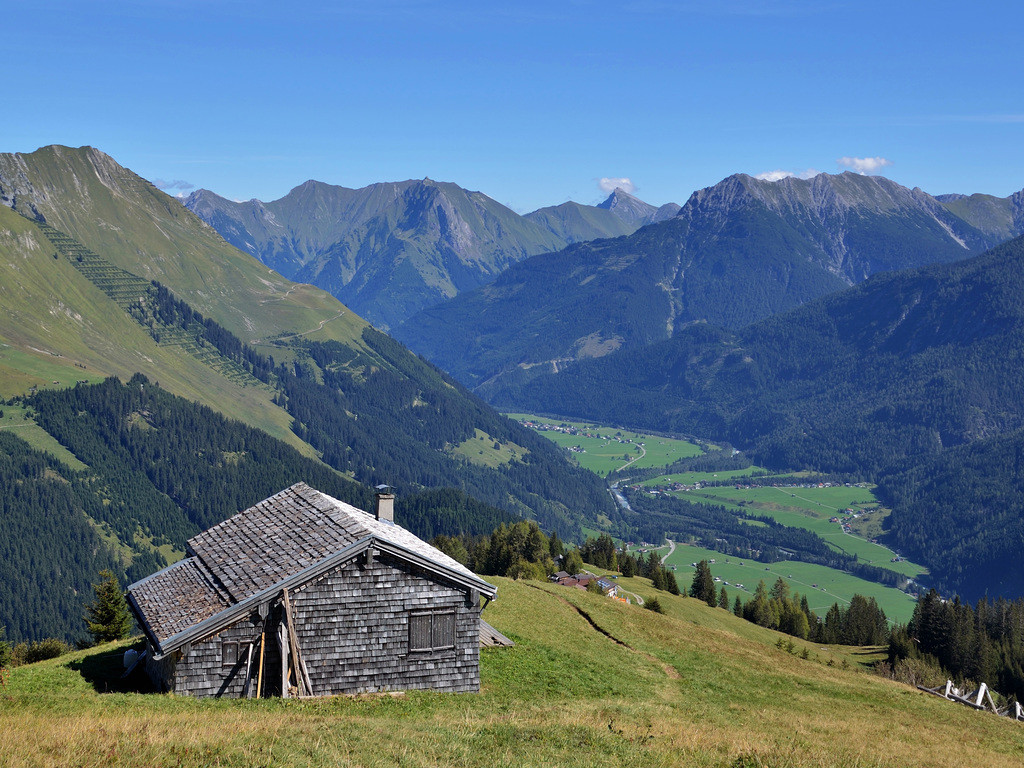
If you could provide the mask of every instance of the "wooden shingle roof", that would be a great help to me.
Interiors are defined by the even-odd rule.
[[[274,600],[283,588],[294,588],[357,556],[371,547],[384,551],[467,589],[494,598],[496,590],[452,558],[390,521],[378,521],[373,515],[320,492],[300,482],[188,540],[186,559],[128,587],[128,601],[160,656],[216,632],[261,605]]]
[[[131,595],[140,611],[146,616],[152,632],[159,637],[170,637],[216,614],[230,605],[229,598],[215,587],[213,576],[195,559],[189,558],[178,562],[157,574],[160,578],[150,578],[130,587]]]

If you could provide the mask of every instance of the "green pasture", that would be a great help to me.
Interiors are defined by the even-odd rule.
[[[483,617],[515,641],[515,647],[480,650],[481,692],[472,694],[407,693],[300,699],[225,700],[135,692],[142,676],[121,680],[123,654],[129,643],[111,644],[13,669],[0,686],[0,764],[14,768],[37,766],[104,768],[239,766],[437,766],[692,766],[696,768],[738,768],[742,766],[901,768],[908,766],[1006,768],[1020,766],[1024,735],[1018,722],[983,714],[869,673],[863,663],[879,659],[879,648],[824,647],[765,629],[692,599],[657,593],[665,615],[584,592],[543,583],[499,579],[501,598],[490,603]],[[621,579],[624,587],[649,599],[656,595],[647,579]]]
[[[527,414],[505,414],[510,418],[521,422],[525,420],[555,426],[566,425],[591,435],[575,435],[554,431],[540,431],[542,435],[567,450],[576,447],[583,448],[582,452],[572,452],[573,456],[581,466],[601,476],[635,467],[640,468],[662,467],[680,459],[700,455],[702,448],[688,441],[652,435],[646,433],[587,422],[543,418]]]
[[[0,420],[0,429],[8,430],[37,450],[51,454],[59,460],[74,470],[82,470],[86,468],[85,464],[30,418],[25,407],[20,405],[5,405],[0,407],[3,416]]]
[[[741,478],[752,481],[765,480],[770,478],[793,477],[791,473],[776,475],[772,474],[764,468],[753,465],[745,469],[711,472],[698,472],[694,471],[674,473],[643,481],[640,485],[651,487],[669,485],[675,483],[687,485],[717,481],[732,480]]]
[[[73,360],[60,356],[25,352],[4,344],[0,344],[0,396],[26,395],[31,387],[46,388],[72,388],[78,380],[83,380],[93,384],[101,381],[106,377],[98,372],[78,367]]]
[[[913,613],[915,600],[902,591],[860,578],[854,575],[823,566],[795,561],[785,561],[769,564],[727,556],[712,550],[679,543],[665,564],[676,567],[675,576],[682,592],[688,591],[694,570],[690,564],[701,560],[716,561],[710,566],[713,575],[722,579],[716,586],[720,589],[727,581],[726,589],[732,603],[738,594],[743,602],[751,599],[759,581],[763,579],[769,589],[780,575],[789,585],[791,592],[807,596],[810,608],[822,618],[832,604],[848,605],[854,594],[873,597],[891,622],[907,623]],[[658,549],[663,554],[668,551],[668,546]],[[736,588],[738,583],[743,585],[743,589]]]
[[[454,448],[451,453],[462,457],[474,464],[495,468],[507,465],[510,461],[520,459],[529,453],[528,449],[511,442],[501,443],[480,429],[475,429],[475,435]]]
[[[729,508],[751,514],[767,516],[784,525],[807,529],[818,535],[838,550],[857,557],[860,562],[880,566],[913,578],[923,573],[925,568],[906,560],[891,562],[895,554],[889,549],[853,534],[845,533],[840,524],[829,521],[832,516],[843,517],[847,508],[858,509],[878,507],[878,503],[868,488],[844,487],[777,488],[767,487],[744,489],[729,487],[716,487],[676,493],[678,497],[697,503],[703,502],[721,504]]]

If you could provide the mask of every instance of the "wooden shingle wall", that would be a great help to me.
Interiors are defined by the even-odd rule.
[[[316,695],[416,689],[460,692],[479,691],[479,600],[469,606],[465,592],[403,562],[385,555],[372,559],[368,567],[363,556],[291,592],[293,619],[300,649]],[[256,613],[222,631],[219,635],[194,645],[178,659],[172,671],[160,670],[172,691],[185,695],[239,697],[243,695],[248,644],[255,640],[252,685],[255,693],[260,633],[264,626]],[[455,642],[452,648],[410,652],[409,647],[409,616],[423,610],[455,613]],[[280,696],[281,660],[274,637],[284,612],[277,606],[267,616],[263,696]],[[237,643],[237,661],[233,664],[224,663],[225,643]]]
[[[255,640],[253,668],[257,666],[261,625],[259,616],[255,614],[227,628],[218,635],[200,643],[195,644],[176,661],[171,689],[176,693],[199,697],[220,696],[234,698],[242,696],[245,679],[248,645]],[[227,664],[223,654],[227,643],[237,644],[237,660]],[[267,643],[268,650],[273,644],[273,639],[268,636]]]
[[[452,692],[479,691],[479,605],[468,606],[465,592],[435,580],[403,563],[385,556],[374,560],[370,568],[353,562],[305,586],[292,597],[301,651],[317,695],[390,690],[427,689]],[[455,647],[443,650],[409,652],[409,617],[415,610],[455,612],[456,634]]]

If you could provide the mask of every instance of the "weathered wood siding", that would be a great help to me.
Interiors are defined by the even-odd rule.
[[[468,606],[465,592],[439,582],[403,563],[382,556],[369,567],[353,562],[309,584],[292,596],[294,618],[301,648],[316,695],[388,690],[426,689],[456,692],[479,690],[479,604]],[[455,611],[455,646],[441,651],[409,651],[409,616],[415,611]]]
[[[195,644],[177,659],[170,688],[176,693],[202,697],[216,696],[233,698],[242,696],[244,686],[249,644],[255,640],[253,670],[257,668],[261,625],[259,615],[254,615],[231,626],[219,634],[203,642]],[[225,645],[229,643],[237,644],[237,659],[232,663],[224,657]],[[273,643],[273,639],[268,637],[268,649]],[[254,674],[253,688],[255,693],[256,680]]]
[[[290,595],[299,647],[316,695],[416,689],[463,692],[479,690],[479,599],[470,605],[466,593],[400,561],[383,556],[373,560],[369,567],[362,557],[302,586]],[[164,663],[158,673],[169,690],[185,695],[239,697],[243,695],[248,644],[255,641],[252,688],[255,695],[261,621],[256,614],[193,646],[168,669]],[[424,611],[454,612],[455,638],[453,647],[427,651],[409,651],[409,616]],[[263,695],[280,695],[281,662],[275,638],[278,624],[285,620],[280,606],[267,616]],[[237,643],[238,657],[233,664],[224,658],[225,643]]]

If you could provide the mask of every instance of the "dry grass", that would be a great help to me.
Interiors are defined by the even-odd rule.
[[[1018,766],[1024,763],[1024,725],[969,710],[860,671],[846,671],[775,649],[775,634],[758,630],[688,599],[669,598],[670,615],[662,616],[580,592],[501,581],[500,599],[487,608],[487,619],[518,641],[517,647],[483,652],[483,692],[464,696],[412,693],[402,697],[341,698],[301,702],[197,701],[185,698],[125,693],[99,694],[97,669],[118,659],[117,648],[102,658],[94,652],[17,669],[0,701],[0,765],[9,766],[373,766],[603,766],[608,765],[691,766]],[[613,639],[596,630],[578,611],[583,611]]]

